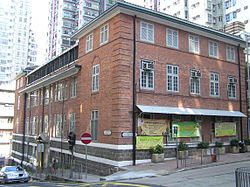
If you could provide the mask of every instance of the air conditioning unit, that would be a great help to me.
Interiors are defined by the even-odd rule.
[[[233,84],[237,83],[237,79],[233,77],[229,77],[228,79],[229,83]]]
[[[150,61],[142,61],[142,69],[147,71],[151,71],[154,70],[154,63]]]
[[[198,70],[191,70],[190,75],[191,73],[191,77],[196,78],[202,77],[201,76],[201,72]]]

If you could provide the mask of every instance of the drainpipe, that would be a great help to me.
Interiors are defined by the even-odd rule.
[[[26,124],[26,107],[27,93],[25,93],[24,96],[24,102],[23,109],[24,107],[23,117],[24,121],[23,119],[23,130],[22,134],[23,132],[22,145],[22,153],[21,166],[23,166],[24,156],[25,142],[25,138]]]
[[[241,86],[241,77],[240,62],[241,64],[240,59],[240,46],[239,44],[237,48],[238,58],[238,64],[239,80],[239,96],[240,108],[240,112],[242,112],[242,98],[241,93],[242,95]],[[243,131],[242,122],[242,118],[240,118],[240,138],[242,142],[243,140]]]
[[[135,78],[136,72],[136,14],[133,18],[133,100],[132,119],[132,125],[133,123],[132,130],[133,137],[132,139],[133,149],[132,153],[133,165],[136,165],[136,82]]]

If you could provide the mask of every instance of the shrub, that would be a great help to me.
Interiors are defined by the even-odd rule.
[[[209,148],[209,143],[207,142],[201,142],[199,143],[198,144],[198,149],[205,149]]]
[[[239,144],[239,140],[237,139],[232,139],[230,142],[230,146],[237,146],[238,148]]]
[[[150,148],[150,153],[153,154],[162,154],[164,151],[163,146],[162,146],[158,144],[158,145],[155,146]]]
[[[223,147],[223,144],[225,143],[221,142],[215,142],[215,147]]]
[[[250,145],[250,139],[245,139],[244,141],[245,145]]]
[[[180,151],[184,151],[188,149],[188,145],[184,142],[180,142],[178,146],[178,150]]]

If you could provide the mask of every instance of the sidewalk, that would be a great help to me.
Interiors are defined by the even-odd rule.
[[[200,163],[193,164],[192,166],[188,166],[183,168],[177,168],[177,162],[175,158],[171,159],[168,159],[163,162],[159,163],[151,163],[138,164],[134,166],[129,166],[120,168],[124,171],[120,171],[111,175],[104,177],[103,177],[96,175],[88,174],[86,179],[84,173],[83,175],[83,179],[75,179],[68,177],[53,176],[53,178],[55,178],[61,180],[79,182],[85,182],[90,183],[104,181],[112,181],[117,180],[132,179],[146,177],[152,177],[156,176],[169,175],[173,173],[193,169],[221,165],[231,163],[246,161],[250,161],[250,152],[246,152],[248,153],[238,153],[236,154],[228,153],[224,155],[220,155],[219,161],[218,159],[217,162],[213,162],[201,165]],[[45,177],[39,177],[35,179],[43,180]]]

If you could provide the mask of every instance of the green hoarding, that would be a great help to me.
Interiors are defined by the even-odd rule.
[[[199,128],[200,126],[198,122],[183,121],[181,122],[172,122],[172,137],[200,137],[200,133]]]

